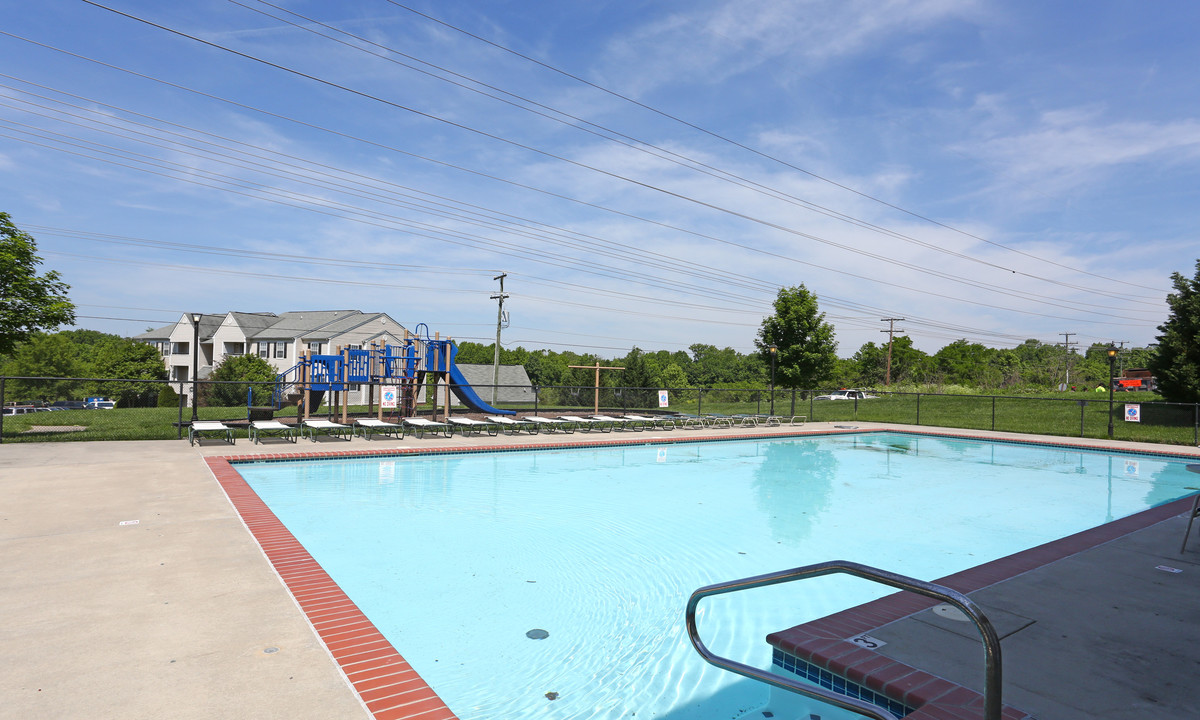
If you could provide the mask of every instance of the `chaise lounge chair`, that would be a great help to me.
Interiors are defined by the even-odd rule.
[[[279,437],[289,442],[296,442],[295,432],[296,428],[276,420],[255,420],[250,422],[249,433],[249,439],[253,442],[257,444],[261,443],[261,438],[264,434],[269,437]]]
[[[561,415],[558,419],[574,424],[576,428],[581,428],[588,432],[593,428],[598,429],[603,432],[610,432],[614,426],[612,422],[588,418],[572,415]]]
[[[235,444],[235,440],[233,436],[232,429],[219,421],[194,421],[189,427],[188,435],[189,445],[193,445],[201,440],[205,437],[214,436],[223,436],[222,439],[230,444]]]
[[[446,421],[452,425],[451,434],[453,431],[453,426],[459,427],[461,433],[464,437],[472,432],[476,435],[481,435],[483,431],[487,431],[489,435],[494,436],[498,435],[498,427],[495,423],[476,420],[472,418],[456,417],[448,417]]]
[[[551,432],[560,430],[564,432],[573,433],[576,427],[575,424],[562,419],[547,418],[536,415],[532,415],[524,417],[523,419]]]
[[[522,419],[515,419],[503,416],[487,416],[487,420],[495,424],[498,429],[510,434],[517,434],[523,429],[531,434],[537,434],[540,429],[539,425],[528,420]]]
[[[642,431],[646,426],[644,422],[624,417],[616,417],[598,414],[590,416],[590,419],[601,422],[608,422],[614,429],[623,430],[631,429],[635,431]]]
[[[673,430],[677,427],[673,418],[662,416],[648,416],[625,414],[622,417],[633,422],[641,423],[643,427],[652,428],[657,428],[665,430]]]
[[[382,435],[386,437],[395,436],[401,439],[404,437],[404,426],[401,424],[384,421],[376,419],[364,418],[359,418],[355,420],[354,429],[354,434],[369,440],[373,435],[378,434]]]
[[[351,426],[326,420],[315,420],[309,419],[303,421],[301,432],[302,437],[306,429],[310,440],[315,442],[318,434],[327,435],[334,438],[340,438],[349,441],[352,436],[352,430]]]
[[[418,438],[422,438],[425,432],[430,431],[448,438],[452,437],[453,427],[452,425],[445,423],[433,421],[422,418],[406,418],[402,421],[407,427],[412,428]]]

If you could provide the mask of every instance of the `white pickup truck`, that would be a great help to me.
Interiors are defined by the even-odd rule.
[[[859,390],[838,390],[826,395],[815,396],[814,400],[852,400],[873,399],[878,397],[876,396],[867,394]]]

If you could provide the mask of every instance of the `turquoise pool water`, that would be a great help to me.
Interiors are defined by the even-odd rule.
[[[687,640],[682,617],[688,594],[702,585],[833,559],[852,560],[930,580],[1172,500],[1195,490],[1196,476],[1184,470],[1185,461],[881,433],[810,438],[301,462],[240,464],[236,468],[321,565],[463,720],[526,718],[612,720],[631,717],[691,720],[760,717],[770,698],[767,687],[712,668],[697,657]],[[701,605],[700,629],[711,650],[766,669],[771,663],[764,635],[881,596],[887,589],[851,578],[834,577],[714,598]],[[543,640],[526,637],[535,628],[549,633]],[[835,714],[815,708],[827,720]]]

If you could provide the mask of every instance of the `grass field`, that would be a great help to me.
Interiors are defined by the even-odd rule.
[[[776,397],[775,414],[782,416],[803,415],[811,422],[889,422],[933,427],[990,430],[1058,436],[1101,438],[1108,437],[1109,411],[1107,394],[1065,393],[1055,397],[899,394],[858,401],[818,401],[796,397],[794,411],[790,392]],[[178,439],[179,408],[119,408],[112,410],[70,410],[4,417],[3,442],[43,442],[107,440]],[[1112,420],[1115,439],[1181,445],[1197,445],[1196,406],[1150,403],[1151,395],[1119,394],[1115,399]],[[668,411],[688,413],[765,414],[771,409],[766,393],[728,392],[713,390],[699,395],[685,391],[676,394]],[[197,413],[201,420],[243,421],[247,414],[244,407],[201,407]],[[1124,421],[1125,402],[1140,401],[1143,422]],[[541,414],[590,413],[591,408],[537,406]],[[602,407],[602,412],[661,412],[658,408]],[[282,418],[295,415],[295,408],[284,408],[275,414]],[[521,413],[533,413],[533,405],[511,407]],[[367,407],[350,407],[350,414],[366,415]],[[190,421],[190,409],[185,409],[183,421]],[[246,437],[245,430],[237,430],[237,437]]]

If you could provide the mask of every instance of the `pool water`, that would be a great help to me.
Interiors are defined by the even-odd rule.
[[[703,585],[834,559],[853,560],[929,581],[1195,492],[1195,478],[1181,460],[883,433],[806,438],[237,465],[237,470],[338,584],[462,720],[525,718],[614,720],[629,717],[704,720],[761,716],[771,694],[767,687],[704,664],[687,640],[682,616],[689,593]],[[700,605],[700,632],[713,652],[759,667],[771,667],[765,635],[882,596],[888,589],[842,575],[712,598]],[[813,708],[825,720],[840,716],[828,709]]]

